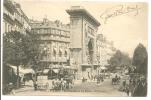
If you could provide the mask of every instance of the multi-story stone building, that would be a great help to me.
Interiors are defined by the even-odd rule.
[[[112,41],[108,41],[103,35],[104,34],[98,34],[97,37],[97,57],[100,67],[99,66],[98,71],[100,71],[102,67],[103,70],[105,66],[106,67],[108,65],[108,61],[114,54],[116,50],[114,46]]]
[[[68,65],[70,50],[69,52],[70,44],[70,25],[63,24],[59,21],[58,20],[54,21],[55,22],[49,20],[46,18],[44,18],[43,21],[33,21],[32,19],[31,23],[32,31],[38,39],[37,42],[38,42],[40,46],[39,47],[40,53],[41,51],[39,58],[40,56],[40,69],[50,68],[54,67],[58,68],[61,67],[66,66]]]
[[[95,70],[98,64],[97,65],[96,52],[96,37],[98,28],[100,25],[100,23],[87,11],[82,7],[80,6],[72,6],[71,9],[66,10],[67,12],[70,16],[71,35],[71,58],[73,62],[78,69],[78,73],[80,77],[82,76],[88,78],[92,77],[90,76],[96,73]]]
[[[30,31],[31,28],[29,24],[29,20],[28,18],[22,10],[19,4],[15,2],[14,2],[11,0],[4,0],[3,13],[3,33],[14,31],[17,31],[22,33],[25,34]]]
[[[8,0],[4,0],[3,13],[3,33],[7,32],[11,32],[9,31],[13,30],[14,22],[15,17],[14,19],[15,13],[15,7],[12,2]]]

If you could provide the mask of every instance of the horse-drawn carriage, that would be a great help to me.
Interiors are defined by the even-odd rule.
[[[59,90],[64,91],[66,89],[72,88],[74,84],[73,79],[73,77],[68,75],[67,75],[62,78],[60,79],[62,80],[56,79],[52,81],[52,86],[54,91]]]
[[[54,90],[63,90],[73,87],[74,81],[73,83],[74,77],[74,73],[71,72],[74,72],[70,70],[65,68],[53,68],[51,69],[44,69],[41,73],[37,74],[38,78],[37,79],[37,89],[41,89]]]
[[[118,85],[120,83],[120,79],[122,78],[119,77],[114,77],[116,78],[112,78],[112,85]]]
[[[118,85],[120,83],[121,79],[121,77],[120,76],[116,74],[116,76],[112,78],[112,85]]]
[[[37,77],[37,81],[36,86],[37,84],[37,89],[42,90],[42,89],[47,90],[53,89],[52,88],[52,80],[48,80],[47,76],[43,76],[45,75],[41,76],[43,75]]]

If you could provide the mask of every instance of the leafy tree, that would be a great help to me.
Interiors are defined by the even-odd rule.
[[[3,46],[4,44],[3,51],[3,56],[4,64],[9,64],[7,63],[12,64],[16,66],[17,66],[17,77],[18,75],[17,82],[17,87],[19,87],[19,65],[24,64],[24,62],[27,57],[24,51],[24,47],[22,42],[23,36],[24,35],[19,32],[15,31],[7,33],[4,33],[4,37],[3,40],[4,38]]]
[[[25,37],[24,38],[23,40],[24,50],[26,54],[28,59],[27,60],[26,62],[30,65],[32,65],[32,67],[35,71],[36,70],[39,62],[40,52],[39,48],[38,50],[39,46],[39,43],[37,41],[38,37],[34,36],[36,35],[32,33],[27,33],[29,34]]]
[[[16,31],[11,31],[13,32],[4,33],[3,40],[3,59],[4,65],[9,64],[11,64],[17,66],[17,87],[19,87],[19,66],[22,65],[24,66],[29,65],[36,65],[38,61],[38,44],[36,43],[35,42],[36,37],[31,33],[29,33],[25,35],[21,33]]]
[[[146,48],[140,43],[139,43],[137,47],[136,47],[134,51],[132,64],[135,66],[136,66],[136,72],[142,74],[147,75],[147,68],[148,56]]]
[[[130,65],[131,64],[131,60],[128,55],[124,53],[119,50],[117,50],[115,54],[108,60],[109,66],[108,65],[109,68],[108,69],[112,71],[116,69],[116,67],[121,67],[126,65]]]

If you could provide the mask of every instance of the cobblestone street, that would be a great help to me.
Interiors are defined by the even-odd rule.
[[[46,90],[40,90],[34,91],[34,88],[30,86],[26,86],[23,88],[16,90],[15,89],[15,94],[13,95],[33,95],[31,96],[40,95],[50,95],[55,96],[53,95],[69,96],[127,96],[126,93],[118,91],[118,86],[115,86],[111,85],[111,80],[109,79],[105,79],[105,81],[98,85],[94,81],[92,82],[90,81],[83,83],[82,84],[80,80],[75,82],[75,84],[73,88],[65,90],[65,92],[61,92],[59,91],[55,92],[51,92]]]

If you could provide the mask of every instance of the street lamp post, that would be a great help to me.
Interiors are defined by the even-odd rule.
[[[44,47],[44,52],[46,55],[46,68],[47,66],[47,47]]]

